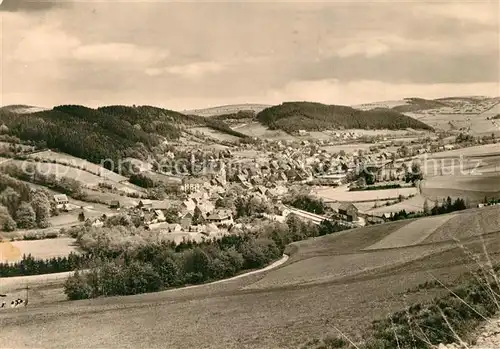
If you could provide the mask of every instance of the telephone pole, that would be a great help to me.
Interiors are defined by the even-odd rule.
[[[25,308],[28,304],[29,298],[29,286],[30,285],[26,284],[26,293]]]

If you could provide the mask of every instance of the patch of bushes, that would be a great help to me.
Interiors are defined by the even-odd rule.
[[[449,290],[448,294],[426,303],[420,303],[414,304],[401,311],[396,312],[384,319],[374,321],[368,339],[363,343],[356,345],[360,349],[427,349],[432,348],[441,343],[446,344],[454,343],[464,338],[483,322],[494,315],[499,311],[500,293],[499,284],[494,274],[498,266],[491,270],[482,269],[462,280],[461,284]],[[326,349],[341,348],[353,348],[352,344],[340,338],[334,342],[326,340],[313,340],[307,343],[303,348],[322,348]],[[432,288],[439,285],[444,288],[446,286],[437,281],[420,285],[425,288]]]
[[[285,203],[290,205],[298,209],[317,214],[325,214],[328,208],[324,202],[320,199],[317,199],[311,196],[307,195],[299,195],[299,196],[292,198],[287,199]]]
[[[48,233],[40,232],[27,232],[29,233],[25,233],[22,237],[22,240],[32,241],[35,240],[54,239],[59,237],[59,234],[56,232],[46,232]]]
[[[398,189],[403,187],[399,184],[388,184],[386,185],[371,186],[363,187],[352,187],[348,190],[351,191],[365,191],[374,190],[393,189]]]

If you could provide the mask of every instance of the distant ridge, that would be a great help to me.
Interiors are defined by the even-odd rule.
[[[272,105],[260,104],[254,104],[248,103],[246,104],[239,104],[225,105],[206,108],[180,111],[182,112],[180,113],[202,116],[206,117],[223,115],[226,114],[234,114],[240,111],[252,111],[258,113],[266,108],[270,107]]]
[[[14,113],[21,114],[25,114],[49,110],[46,108],[36,106],[24,105],[8,105],[0,108],[1,110]]]

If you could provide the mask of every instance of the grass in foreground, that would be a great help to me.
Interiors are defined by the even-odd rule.
[[[439,287],[448,291],[446,295],[439,297],[428,303],[420,303],[407,306],[404,310],[394,313],[385,319],[377,320],[372,323],[372,329],[362,343],[355,343],[338,328],[333,325],[334,335],[328,335],[321,339],[314,339],[304,345],[301,349],[328,349],[341,348],[348,349],[352,348],[361,349],[422,349],[433,348],[441,343],[447,344],[454,343],[460,344],[467,348],[465,340],[481,323],[486,322],[500,310],[500,283],[498,277],[498,272],[500,265],[493,266],[486,250],[487,263],[482,262],[462,245],[464,252],[480,266],[477,271],[468,273],[458,280],[455,286],[449,287],[433,276],[433,280],[420,285],[419,289],[426,289]]]

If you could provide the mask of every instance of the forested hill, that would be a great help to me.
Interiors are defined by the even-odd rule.
[[[33,143],[39,146],[58,150],[99,164],[104,159],[117,160],[124,157],[140,154],[146,155],[151,148],[159,144],[164,138],[174,140],[180,138],[183,127],[196,126],[204,126],[214,128],[222,132],[235,134],[223,121],[206,119],[202,117],[186,115],[165,109],[147,106],[136,107],[118,106],[112,106],[95,109],[77,105],[56,106],[52,109],[31,113],[16,113],[0,108],[0,124],[6,125],[8,134]]]
[[[308,102],[285,102],[285,103],[265,109],[257,115],[257,119],[262,123],[272,129],[280,129],[290,133],[296,132],[299,130],[306,130],[310,131],[332,129],[404,129],[408,128],[417,129],[434,130],[429,125],[393,110],[385,109],[378,109],[366,111],[358,110],[351,107]]]

